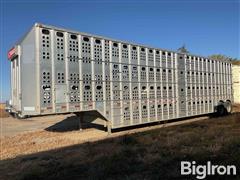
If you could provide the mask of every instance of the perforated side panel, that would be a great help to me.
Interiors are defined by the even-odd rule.
[[[157,121],[165,120],[207,113],[214,111],[214,106],[221,100],[231,99],[232,94],[231,83],[231,65],[227,63],[200,57],[140,46],[88,35],[71,32],[65,32],[57,30],[40,28],[39,46],[40,76],[40,102],[42,113],[58,113],[97,110],[112,122],[112,128],[115,128]]]
[[[51,47],[52,43],[51,39],[52,37],[50,31],[51,30],[44,30],[40,31],[40,65],[41,63],[40,72],[40,104],[42,108],[41,109],[41,113],[51,113],[52,111],[53,102],[52,89],[53,91],[52,84],[52,52]]]

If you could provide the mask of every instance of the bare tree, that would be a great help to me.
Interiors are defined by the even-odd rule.
[[[219,54],[213,54],[215,55],[211,55],[208,57],[214,60],[228,60],[232,62],[234,64],[240,65],[240,60],[236,58],[232,58],[225,55]]]
[[[185,43],[182,47],[178,48],[177,52],[178,51],[180,53],[184,53],[188,54],[190,52],[186,49],[185,45]]]

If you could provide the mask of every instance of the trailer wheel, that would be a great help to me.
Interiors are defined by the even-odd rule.
[[[10,116],[12,116],[14,119],[14,113],[13,112],[9,112]]]
[[[217,114],[218,116],[222,116],[226,115],[227,111],[225,107],[223,106],[225,105],[221,105],[217,106]]]
[[[15,118],[18,118],[18,116],[16,112],[15,112],[13,114],[12,112],[12,116]]]
[[[223,104],[225,104],[225,108],[228,115],[229,114],[232,112],[232,105],[230,101],[228,100]]]

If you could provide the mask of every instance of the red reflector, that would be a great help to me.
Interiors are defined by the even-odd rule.
[[[66,108],[66,106],[61,106],[61,108]]]
[[[11,60],[16,54],[14,46],[13,48],[9,50],[7,55],[9,60]]]

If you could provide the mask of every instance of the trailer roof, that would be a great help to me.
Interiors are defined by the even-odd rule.
[[[195,56],[201,58],[215,60],[217,59],[213,59],[206,57],[202,56],[188,53],[181,53],[174,50],[173,50],[158,48],[147,45],[140,44],[127,41],[124,41],[116,39],[106,37],[98,35],[82,32],[68,29],[60,27],[52,26],[53,25],[48,25],[40,23],[35,23],[33,27],[16,43],[18,44],[22,43],[21,42],[31,30],[35,27],[39,27],[49,29],[54,29],[54,30],[67,32],[75,34],[80,34],[86,36],[91,36],[96,38],[109,40],[111,41],[115,41],[126,44],[132,44],[130,45],[145,47],[151,49],[155,49],[163,51],[171,52],[175,53],[184,54],[191,56]],[[227,60],[219,60],[217,61],[229,62],[227,63],[232,63],[231,61],[226,59]]]

